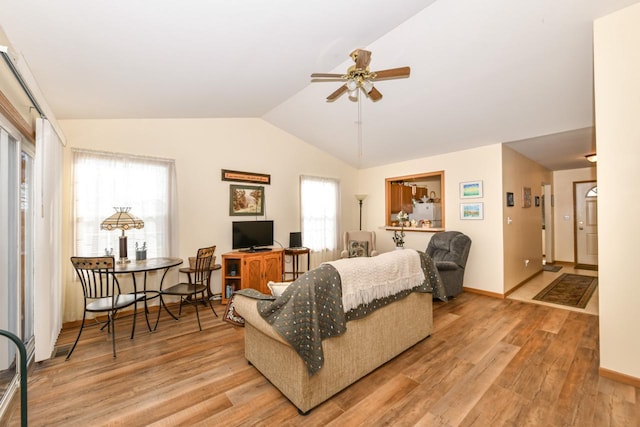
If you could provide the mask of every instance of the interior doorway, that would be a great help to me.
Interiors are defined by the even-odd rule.
[[[597,269],[598,261],[598,238],[597,215],[597,181],[586,181],[584,182],[574,182],[574,243],[576,264],[582,268]]]

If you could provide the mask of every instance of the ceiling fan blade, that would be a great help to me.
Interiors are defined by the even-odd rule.
[[[311,73],[311,78],[341,78],[342,76],[342,74],[329,73],[313,73],[312,75]]]
[[[361,49],[357,49],[352,52],[350,56],[354,59],[357,69],[366,69],[369,65],[371,58],[371,52],[366,50]]]
[[[320,78],[315,78],[310,80],[312,81],[310,82],[342,82],[345,80],[342,78],[326,78],[318,79]]]
[[[399,67],[401,68],[387,69],[388,70],[375,71],[376,76],[375,80],[391,79],[400,78],[405,78],[409,77],[410,73],[410,67]]]
[[[373,100],[371,101],[377,101],[381,99],[382,99],[382,95],[374,86],[369,93],[368,92],[368,96]]]
[[[340,96],[345,92],[347,91],[347,87],[345,83],[344,85],[340,86],[337,90],[332,93],[326,98],[328,102],[334,101],[336,99]]]

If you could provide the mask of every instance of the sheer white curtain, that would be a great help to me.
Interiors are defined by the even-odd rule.
[[[302,224],[302,231],[304,238],[304,244],[312,250],[312,265],[316,266],[323,262],[335,260],[339,257],[339,197],[340,191],[338,179],[309,176],[300,176],[300,192]]]
[[[36,121],[36,182],[35,197],[36,201],[35,230],[36,237],[35,252],[35,281],[34,316],[36,341],[35,346],[35,355],[36,361],[46,360],[50,357],[54,349],[58,335],[62,327],[62,263],[61,259],[62,245],[62,161],[63,144],[48,119],[41,118]]]
[[[144,228],[139,230],[127,230],[128,244],[128,253],[135,256],[135,244],[147,243],[147,257],[160,257],[177,256],[177,219],[175,165],[174,161],[130,155],[79,150],[74,150],[73,218],[74,222],[74,254],[80,256],[94,256],[104,254],[106,248],[113,248],[116,258],[118,251],[118,239],[121,234],[121,230],[105,231],[100,229],[100,222],[115,212],[114,207],[131,207],[131,213],[144,221]]]

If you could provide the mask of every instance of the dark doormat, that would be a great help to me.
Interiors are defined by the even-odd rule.
[[[586,276],[574,274],[562,274],[533,298],[535,300],[556,304],[569,306],[579,308],[585,308],[597,286],[598,281],[597,277]]]
[[[559,269],[562,269],[562,266],[557,266],[548,264],[544,264],[546,265],[543,265],[543,271],[553,272],[557,272],[561,270]]]
[[[589,270],[594,271],[598,271],[598,265],[582,264],[576,264],[574,268],[577,269]]]

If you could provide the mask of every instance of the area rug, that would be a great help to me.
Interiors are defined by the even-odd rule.
[[[562,269],[562,266],[558,266],[547,264],[545,265],[543,265],[543,271],[553,272],[557,272],[561,270],[559,269]]]
[[[585,308],[597,286],[598,281],[596,277],[573,274],[562,274],[533,298],[535,300],[578,308]]]
[[[598,269],[598,265],[581,264],[577,263],[574,268],[577,269],[589,270],[593,271],[597,271]]]

